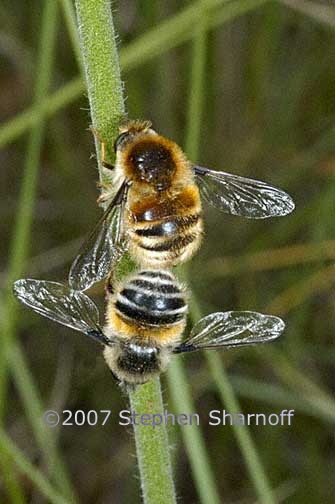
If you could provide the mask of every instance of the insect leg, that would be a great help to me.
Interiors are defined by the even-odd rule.
[[[113,287],[114,281],[114,272],[112,269],[108,275],[105,286],[105,290],[106,296],[107,297],[110,295],[114,294],[114,285]]]
[[[101,163],[104,168],[111,170],[112,170],[116,167],[114,165],[109,163],[105,161],[106,155],[106,146],[105,142],[100,142],[101,146],[100,149]]]
[[[100,135],[96,129],[92,126],[90,126],[90,129],[95,138],[96,137],[100,144],[100,157],[102,166],[107,169],[112,170],[114,169],[114,165],[106,161],[106,144],[102,139]]]

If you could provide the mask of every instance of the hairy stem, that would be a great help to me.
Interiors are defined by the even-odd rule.
[[[113,159],[112,148],[120,123],[125,118],[125,109],[117,48],[110,4],[109,0],[76,0],[76,5],[81,47],[93,127],[97,130],[100,139],[106,143],[108,158]],[[165,424],[154,429],[141,424],[134,426],[135,440],[141,480],[142,493],[145,503],[175,503],[174,488],[169,454],[168,439]],[[154,412],[163,415],[163,406],[161,388],[159,378],[133,390],[129,390],[129,397],[132,410],[139,414]],[[98,158],[99,160],[99,146],[96,144]],[[100,167],[100,180],[103,174]]]
[[[162,422],[162,425],[152,426],[134,425],[137,456],[140,470],[143,499],[145,503],[151,503],[168,504],[176,502],[174,488],[169,451],[168,450],[168,440],[166,427]],[[158,414],[164,417],[160,380],[157,378],[138,388],[129,392],[131,408],[132,411],[140,415],[148,414],[152,417],[153,414]],[[157,415],[157,424],[161,418]]]
[[[76,0],[76,7],[83,62],[93,128],[98,132],[99,138],[106,143],[107,153],[112,160],[113,156],[112,149],[114,141],[118,133],[118,128],[125,116],[125,109],[119,59],[112,17],[110,2],[103,0]],[[99,147],[96,153],[99,157]],[[98,148],[98,141],[96,137],[96,143]],[[100,179],[103,172],[100,171]]]
[[[199,16],[199,7],[198,2],[188,6],[167,20],[163,21],[157,26],[149,30],[120,50],[120,59],[122,70],[127,71],[137,68],[145,63],[182,44],[193,37],[193,27]],[[82,80],[79,76],[46,98],[39,109],[34,106],[27,109],[10,120],[0,128],[0,147],[4,147],[14,141],[26,131],[37,123],[41,113],[51,116],[80,97],[85,89]],[[220,5],[208,11],[208,26],[213,29],[263,5],[269,0],[236,0],[227,4],[221,0]],[[67,26],[72,19],[67,17]],[[63,3],[68,0],[59,0]],[[73,33],[70,38],[73,39]]]

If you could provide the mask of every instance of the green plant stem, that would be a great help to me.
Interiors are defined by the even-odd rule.
[[[275,504],[275,499],[256,447],[247,426],[244,426],[241,430],[240,426],[233,424],[233,430],[249,473],[250,478],[257,493],[259,502],[263,504]],[[215,382],[226,411],[234,416],[237,413],[241,413],[242,409],[235,395],[234,391],[219,355],[214,351],[210,352],[206,352],[206,357],[210,370]],[[190,312],[194,323],[202,317],[201,311],[196,299],[193,296]]]
[[[121,79],[120,67],[110,2],[103,0],[76,0],[76,7],[82,56],[90,106],[92,125],[98,133],[100,139],[106,143],[108,159],[113,160],[114,156],[112,139],[116,138],[118,134],[118,127],[125,117],[125,109],[123,93],[123,85]],[[96,138],[96,148],[99,161],[100,159],[99,139]],[[100,179],[102,179],[102,174],[100,169]]]
[[[99,137],[107,142],[107,147],[110,158],[112,158],[111,148],[118,133],[118,127],[125,115],[122,84],[110,3],[108,0],[76,0],[76,6],[83,60],[93,125],[99,133]],[[167,432],[165,425],[160,426],[158,430],[139,424],[134,430],[143,496],[146,504],[175,503],[175,497],[170,460]],[[151,412],[162,414],[163,408],[160,381],[158,379],[133,390],[129,390],[129,397],[132,410],[141,414]],[[99,155],[99,145],[96,151]],[[102,174],[100,168],[100,179]]]
[[[139,36],[136,40],[120,51],[120,59],[122,70],[127,71],[133,70],[144,63],[185,42],[194,36],[193,29],[194,23],[199,17],[198,12],[199,8],[198,1],[179,12],[168,20],[160,24],[143,35]],[[0,129],[0,148],[14,141],[22,134],[38,122],[40,112],[48,117],[53,115],[61,109],[73,102],[81,96],[86,88],[80,77],[75,79],[45,99],[39,109],[33,106],[9,121]],[[212,29],[240,16],[266,3],[269,0],[238,0],[226,4],[221,0],[221,6],[208,10],[208,26]]]
[[[304,371],[294,365],[289,357],[276,348],[270,348],[265,348],[262,353],[258,352],[263,361],[271,363],[276,362],[276,366],[274,368],[274,372],[282,382],[289,386],[294,392],[299,394],[300,398],[305,400],[308,405],[309,403],[311,408],[319,410],[321,414],[329,417],[334,420],[335,416],[335,401],[332,395],[321,386],[309,378]]]
[[[4,147],[14,141],[30,129],[35,127],[41,120],[41,115],[45,118],[51,117],[65,107],[79,98],[84,91],[84,84],[82,78],[79,77],[72,80],[55,92],[44,98],[38,105],[34,104],[7,122],[4,126],[0,128],[0,147]]]
[[[75,13],[73,3],[69,0],[58,0],[61,8],[66,25],[72,48],[76,58],[78,65],[80,71],[83,72],[82,60],[78,34],[76,23]]]
[[[205,72],[207,47],[208,17],[204,11],[201,19],[198,23],[193,42],[192,53],[192,59],[190,81],[189,99],[187,113],[187,124],[185,145],[185,149],[191,159],[198,159],[200,148],[200,135],[204,109],[205,83]]]
[[[240,428],[240,426],[233,424],[233,429],[247,468],[251,480],[257,493],[259,502],[265,504],[275,504],[276,501],[274,496],[272,490],[256,448],[255,444],[247,427]],[[208,352],[206,355],[209,366],[226,411],[230,414],[234,415],[243,411],[240,406],[221,360],[218,354]]]
[[[320,421],[335,424],[335,411],[331,403],[324,401],[319,401],[315,402],[312,396],[305,397],[306,394],[301,393],[302,391],[297,391],[295,386],[292,390],[280,385],[261,381],[250,377],[238,376],[234,374],[230,380],[238,394],[250,400],[263,402],[272,406],[274,405],[284,407],[288,409],[292,409],[307,416],[312,416]]]
[[[200,126],[201,122],[203,106],[204,86],[208,21],[205,8],[203,6],[203,15],[199,17],[194,34],[192,48],[190,80],[190,90],[188,108],[188,118],[186,148],[186,152],[192,155],[192,159],[198,155]],[[195,425],[181,428],[181,433],[192,471],[195,484],[201,504],[212,504],[219,503],[220,499],[206,446],[199,426]],[[181,358],[174,358],[169,367],[168,376],[170,395],[178,413],[184,413],[189,414],[196,411],[186,373]]]
[[[44,7],[42,23],[42,29],[36,73],[37,77],[34,101],[39,119],[32,131],[28,140],[26,159],[20,196],[13,237],[10,246],[7,287],[6,291],[4,315],[2,325],[2,355],[0,391],[0,406],[4,408],[7,385],[7,365],[9,365],[29,419],[36,439],[52,475],[64,494],[69,500],[73,500],[73,493],[63,465],[58,456],[51,442],[50,434],[41,424],[43,408],[22,350],[16,339],[16,334],[18,315],[18,306],[12,294],[12,282],[22,275],[29,250],[29,243],[37,181],[40,150],[43,142],[44,134],[44,117],[39,108],[47,94],[50,81],[56,35],[57,15],[57,5],[53,2],[47,2]]]
[[[236,276],[244,274],[287,268],[298,265],[304,265],[308,263],[329,261],[335,259],[335,240],[324,240],[316,243],[312,242],[299,244],[264,250],[252,253],[215,259],[208,261],[206,271],[201,272],[202,276],[220,278],[230,276]]]
[[[193,62],[191,76],[191,84],[188,117],[188,123],[186,143],[186,151],[188,155],[193,161],[197,160],[199,153],[202,120],[204,111],[204,101],[206,78],[205,68],[206,48],[206,18],[204,13],[201,22],[198,27],[198,32],[195,38],[194,45]],[[238,426],[234,425],[233,429],[250,476],[258,496],[259,502],[266,504],[274,504],[275,500],[255,446],[248,429],[240,429]],[[211,372],[215,381],[223,403],[230,413],[239,413],[241,410],[218,353],[207,352],[206,355]],[[201,311],[196,299],[193,295],[190,305],[190,311],[193,322],[201,318]],[[186,267],[184,276],[188,276]]]
[[[335,28],[335,21],[334,6],[330,4],[331,5],[322,5],[317,2],[310,0],[279,0],[279,2],[292,9],[305,15],[309,17],[317,22],[327,26],[333,29]]]
[[[0,435],[1,451],[6,454],[7,458],[13,461],[16,465],[19,471],[30,479],[48,501],[53,504],[68,504],[68,500],[59,494],[57,492],[44,477],[39,470],[34,467],[1,427],[0,429]],[[16,499],[12,502],[18,502]]]
[[[199,501],[204,504],[218,504],[222,501],[217,490],[215,478],[211,469],[210,459],[206,449],[206,445],[200,427],[196,425],[189,425],[181,428],[181,432],[193,475],[193,479],[199,496]],[[168,381],[171,399],[174,405],[176,415],[183,414],[189,415],[197,411],[192,397],[192,393],[188,377],[185,371],[181,357],[177,357],[170,363],[168,373]]]
[[[166,427],[164,423],[153,428],[150,426],[144,426],[140,423],[134,426],[137,456],[141,477],[141,482],[143,498],[145,503],[151,503],[168,504],[176,502],[168,444],[168,439]],[[140,415],[147,414],[151,415],[158,414],[164,417],[160,380],[157,378],[134,390],[129,392],[131,410]]]

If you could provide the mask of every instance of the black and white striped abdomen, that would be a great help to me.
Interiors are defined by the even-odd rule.
[[[187,311],[187,305],[185,299],[185,294],[177,282],[173,274],[167,271],[153,270],[143,270],[130,279],[120,290],[116,295],[114,306],[117,314],[122,317],[137,324],[156,326],[164,325],[166,326],[178,324],[185,318]]]
[[[202,233],[202,219],[199,213],[195,213],[187,216],[176,216],[150,224],[146,221],[138,221],[129,229],[130,247],[132,255],[142,264],[154,268],[168,268],[174,265],[182,262],[192,256],[195,250],[198,248]]]

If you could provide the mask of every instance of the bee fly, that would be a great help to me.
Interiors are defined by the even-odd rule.
[[[214,171],[191,163],[177,144],[154,131],[150,122],[131,121],[120,128],[120,133],[115,143],[116,161],[114,168],[103,160],[103,164],[112,169],[112,181],[99,199],[108,203],[107,209],[79,253],[72,267],[69,279],[71,288],[84,292],[94,283],[106,277],[124,250],[128,249],[130,254],[141,267],[156,269],[170,268],[189,259],[199,248],[203,233],[202,206],[200,196],[217,209],[229,214],[257,219],[287,215],[294,209],[294,203],[287,193],[266,183],[222,172]],[[102,157],[104,157],[104,144],[102,144]]]
[[[106,321],[104,327],[100,325],[98,308],[94,302],[85,294],[60,283],[22,278],[14,283],[14,293],[18,300],[40,314],[61,324],[81,332],[103,345],[104,358],[113,375],[124,385],[136,385],[145,383],[165,370],[172,355],[204,349],[229,348],[269,342],[280,336],[286,326],[280,318],[251,311],[233,311],[213,313],[206,316],[196,323],[187,338],[182,342],[182,335],[186,325],[187,307],[186,293],[184,287],[179,284],[173,274],[167,271],[145,269],[133,274],[119,284],[114,284],[110,276],[106,288]]]

